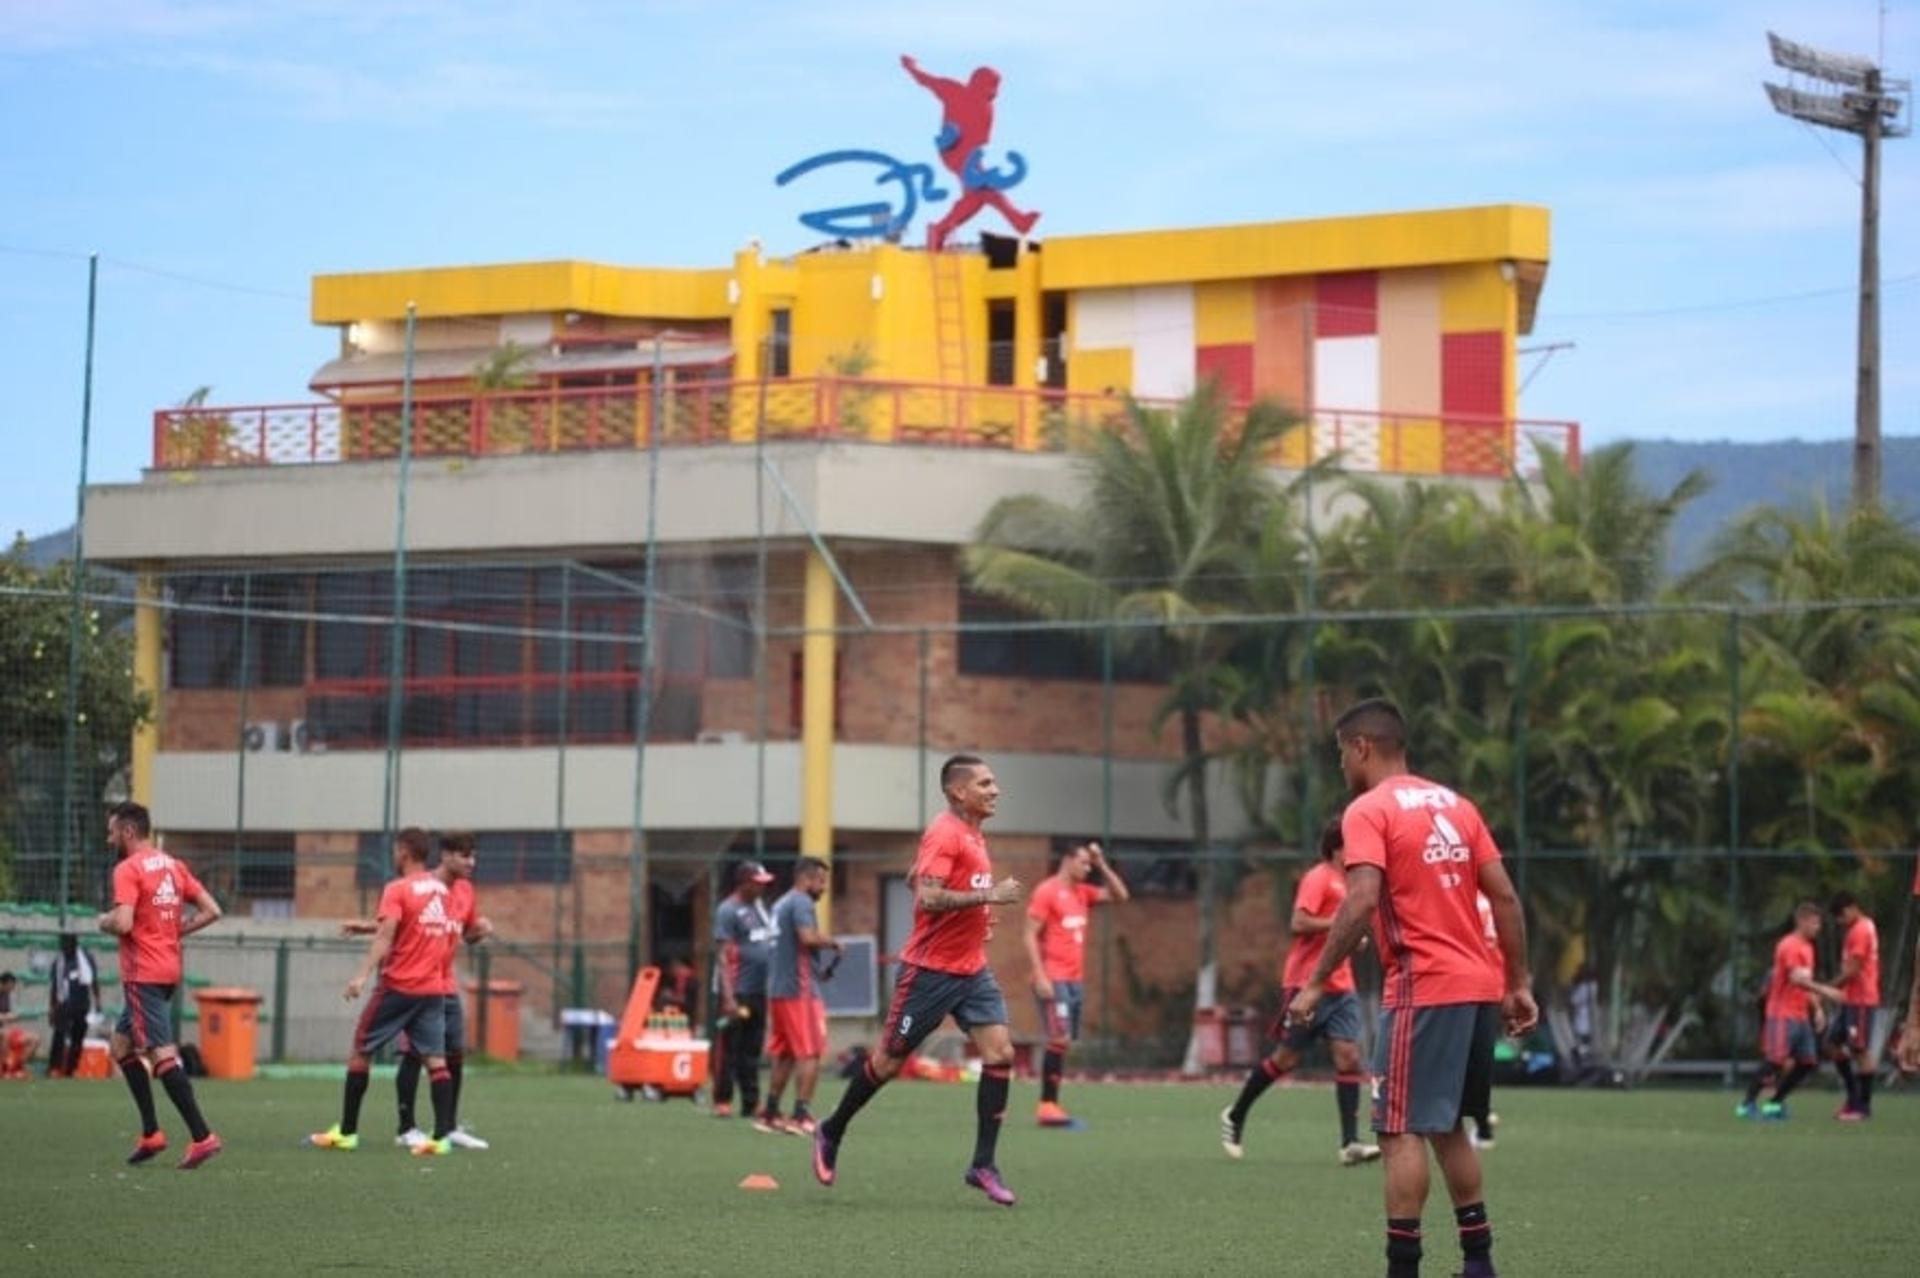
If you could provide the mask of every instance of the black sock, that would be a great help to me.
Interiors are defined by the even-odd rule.
[[[1475,1136],[1482,1142],[1491,1142],[1494,1138],[1494,1132],[1487,1115],[1475,1115],[1472,1120],[1475,1126]]]
[[[1771,1099],[1773,1104],[1782,1104],[1791,1093],[1809,1076],[1814,1072],[1817,1066],[1811,1063],[1800,1062],[1795,1064],[1792,1069],[1780,1083]]]
[[[433,1140],[444,1140],[452,1129],[453,1113],[453,1087],[450,1072],[444,1066],[429,1072],[429,1086],[434,1115]]]
[[[354,1135],[357,1131],[357,1124],[362,1103],[369,1085],[370,1077],[366,1069],[355,1070],[349,1069],[346,1076],[340,1131],[342,1135]]]
[[[780,1102],[777,1096],[769,1096],[759,1112],[762,1118],[769,1120],[777,1120],[780,1116]]]
[[[1860,1109],[1859,1101],[1858,1082],[1852,1062],[1847,1057],[1843,1056],[1836,1059],[1834,1063],[1836,1072],[1842,1081],[1845,1091],[1845,1108],[1851,1112]]]
[[[452,1088],[451,1099],[451,1122],[453,1126],[458,1126],[459,1105],[461,1097],[464,1077],[464,1054],[450,1052],[447,1057],[448,1069],[450,1075]]]
[[[1857,1079],[1860,1111],[1865,1114],[1871,1114],[1872,1097],[1875,1083],[1875,1076],[1873,1072],[1864,1070],[1858,1074]]]
[[[1484,1269],[1490,1269],[1491,1229],[1484,1203],[1475,1203],[1455,1209],[1459,1241],[1468,1273],[1474,1273],[1477,1265]]]
[[[971,1165],[976,1168],[993,1167],[998,1139],[1009,1097],[1011,1076],[1011,1065],[988,1065],[983,1067],[977,1093],[977,1124],[976,1145]]]
[[[423,1065],[422,1059],[417,1055],[409,1053],[401,1058],[396,1071],[395,1082],[398,1107],[398,1131],[403,1133],[417,1128],[416,1107],[418,1084]]]
[[[159,1130],[149,1075],[144,1065],[137,1055],[130,1054],[119,1061],[121,1071],[139,1112],[143,1136],[151,1136]]]
[[[198,1106],[192,1086],[185,1070],[174,1059],[162,1063],[158,1076],[172,1103],[188,1126],[191,1137],[196,1142],[206,1139],[210,1131]]]
[[[823,1124],[822,1128],[831,1140],[837,1141],[842,1138],[849,1122],[873,1097],[886,1083],[875,1073],[872,1062],[863,1060],[860,1070],[856,1073],[843,1094],[835,1110]]]
[[[1360,1080],[1359,1076],[1336,1075],[1336,1097],[1341,1129],[1341,1142],[1343,1146],[1354,1144],[1358,1141],[1357,1119],[1360,1089]]]
[[[1064,1049],[1056,1049],[1050,1046],[1044,1054],[1042,1073],[1042,1102],[1058,1103],[1064,1060]]]
[[[1420,1218],[1389,1218],[1387,1222],[1386,1254],[1388,1261],[1387,1278],[1417,1278],[1422,1254]]]
[[[1244,1124],[1252,1105],[1284,1074],[1269,1057],[1263,1060],[1251,1070],[1238,1097],[1231,1108],[1230,1116],[1236,1124]]]
[[[1751,1076],[1743,1104],[1750,1105],[1755,1104],[1762,1089],[1773,1083],[1776,1077],[1776,1072],[1771,1065],[1762,1065]]]
[[[808,1101],[796,1100],[793,1107],[792,1114],[795,1121],[805,1120],[811,1117]]]

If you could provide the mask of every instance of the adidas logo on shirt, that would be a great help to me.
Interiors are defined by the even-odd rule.
[[[155,889],[151,903],[159,907],[178,906],[180,899],[179,894],[172,875],[168,872]]]
[[[1463,838],[1455,827],[1444,814],[1436,813],[1432,819],[1432,825],[1423,850],[1422,859],[1425,864],[1463,863],[1470,859],[1470,854]]]

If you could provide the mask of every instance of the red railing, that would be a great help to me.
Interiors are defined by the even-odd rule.
[[[416,455],[476,457],[645,448],[656,428],[665,447],[751,442],[761,422],[769,438],[805,438],[1044,451],[1072,450],[1124,419],[1125,400],[1113,394],[829,378],[798,378],[759,382],[697,381],[668,388],[656,403],[645,387],[573,388],[449,396],[427,393],[413,403],[413,450]],[[1336,454],[1343,469],[1394,474],[1498,475],[1536,470],[1539,447],[1550,447],[1577,464],[1580,432],[1574,422],[1316,408],[1307,426],[1283,440],[1275,461],[1290,466]],[[387,459],[399,453],[401,403],[397,397],[287,405],[162,409],[154,414],[153,466],[160,471]],[[1150,408],[1172,407],[1172,401],[1145,401]]]

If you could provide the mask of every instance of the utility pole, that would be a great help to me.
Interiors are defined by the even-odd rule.
[[[1879,503],[1882,462],[1880,392],[1879,277],[1878,242],[1881,139],[1907,136],[1910,131],[1910,80],[1887,78],[1881,66],[1864,58],[1819,50],[1767,33],[1773,62],[1793,75],[1837,87],[1838,91],[1812,92],[1768,82],[1764,86],[1775,111],[1809,125],[1858,135],[1863,144],[1861,228],[1853,499],[1856,509]]]

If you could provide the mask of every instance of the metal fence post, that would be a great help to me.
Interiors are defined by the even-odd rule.
[[[1728,613],[1725,660],[1728,670],[1729,724],[1727,775],[1728,808],[1726,833],[1728,912],[1729,1034],[1726,1078],[1730,1085],[1737,1075],[1745,1015],[1744,929],[1741,922],[1739,861],[1742,837],[1741,813],[1741,613],[1734,609]]]
[[[285,1060],[286,1040],[286,1029],[288,1013],[290,956],[288,941],[283,938],[276,945],[275,959],[271,1043],[271,1060],[277,1063]]]
[[[486,1054],[488,1047],[488,1029],[490,1013],[490,975],[491,955],[484,945],[477,948],[476,969],[476,980],[477,984],[474,1001],[474,1017],[476,1030],[470,1045],[477,1048],[477,1054]]]

